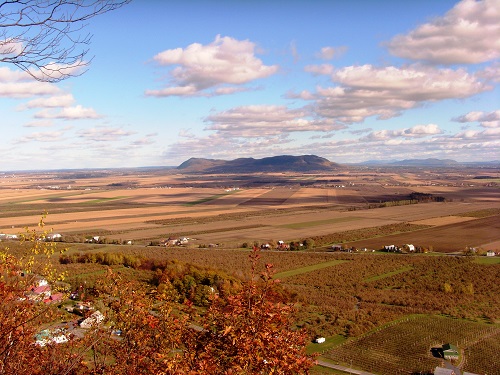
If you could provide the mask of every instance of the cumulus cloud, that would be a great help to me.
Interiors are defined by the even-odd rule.
[[[290,109],[285,106],[267,105],[254,105],[238,107],[208,116],[205,121],[211,124],[205,130],[214,130],[232,137],[260,137],[278,135],[285,135],[294,132],[310,132],[314,131],[323,132],[327,132],[342,129],[346,126],[336,123],[329,119],[311,119],[306,111],[299,109]]]
[[[65,107],[69,106],[73,104],[75,100],[71,94],[64,94],[60,95],[56,95],[48,97],[44,97],[31,100],[17,108],[21,110],[35,108],[50,108]]]
[[[82,130],[78,132],[78,136],[86,140],[96,142],[115,141],[119,141],[126,137],[131,136],[137,132],[131,131],[126,131],[121,128],[105,127],[95,127],[88,129]]]
[[[414,60],[419,60],[439,64],[475,64],[490,61],[500,57],[500,4],[499,0],[462,0],[443,16],[435,18],[431,22],[421,25],[407,34],[394,37],[387,45],[391,53],[397,56]]]
[[[500,128],[500,109],[495,111],[489,112],[476,111],[470,112],[464,115],[453,118],[452,120],[461,123],[465,123],[478,122],[482,127],[491,128]]]
[[[326,87],[317,87],[316,93],[305,91],[288,97],[297,97],[307,100],[314,100],[313,106],[315,111],[318,115],[349,124],[364,121],[367,117],[376,116],[380,119],[387,119],[400,115],[402,111],[417,107],[426,102],[431,102],[449,99],[461,99],[492,89],[490,85],[475,74],[471,74],[463,69],[442,69],[413,65],[399,68],[392,66],[378,68],[368,64],[360,66],[349,66],[335,70],[329,75],[336,86]]]
[[[94,109],[90,108],[86,108],[80,105],[70,107],[66,107],[57,112],[54,112],[50,110],[43,110],[35,114],[35,118],[40,119],[62,119],[67,120],[90,119],[95,119],[103,117],[97,113]]]
[[[27,98],[35,96],[50,95],[58,94],[61,91],[54,85],[49,83],[37,81],[24,72],[12,70],[6,67],[0,67],[0,97],[19,98]]]
[[[213,42],[207,45],[196,43],[190,45],[184,49],[180,48],[166,50],[156,55],[153,59],[162,66],[176,66],[169,72],[170,86],[157,90],[147,90],[145,95],[154,96],[183,96],[206,95],[220,95],[225,94],[224,90],[217,92],[212,89],[218,89],[222,85],[238,86],[275,74],[279,68],[275,65],[267,67],[260,59],[255,56],[256,45],[247,39],[242,41],[229,37],[222,37],[218,35]]]
[[[335,58],[337,58],[341,56],[347,51],[347,47],[346,46],[342,46],[338,47],[327,46],[322,48],[321,51],[316,54],[316,57],[322,59],[327,60],[331,60]]]

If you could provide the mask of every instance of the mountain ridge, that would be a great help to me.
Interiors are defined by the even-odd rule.
[[[197,158],[191,158],[180,164],[177,169],[184,172],[199,173],[246,173],[269,172],[298,172],[321,171],[331,171],[339,168],[339,165],[324,158],[314,155],[303,155],[299,156],[285,155],[266,157],[261,159],[247,158],[238,158],[233,160],[229,160]]]

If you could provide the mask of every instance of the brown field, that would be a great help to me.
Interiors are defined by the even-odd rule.
[[[0,232],[13,234],[37,223],[42,213],[48,212],[47,226],[64,235],[89,235],[100,233],[112,240],[129,239],[145,244],[171,235],[192,237],[191,246],[216,242],[226,247],[238,247],[244,242],[280,240],[291,241],[317,236],[405,222],[430,225],[435,228],[385,239],[374,239],[361,242],[373,246],[393,241],[424,243],[439,251],[452,251],[465,243],[477,246],[500,240],[494,219],[479,220],[463,215],[468,212],[500,207],[500,196],[498,186],[490,181],[473,180],[474,174],[498,176],[498,171],[448,170],[438,171],[414,169],[383,170],[358,169],[353,168],[337,175],[333,174],[305,175],[290,173],[243,175],[182,175],[173,170],[116,170],[76,171],[3,174],[0,186]],[[415,191],[444,197],[446,201],[406,205],[409,194]],[[392,203],[387,207],[372,209],[385,202]],[[392,205],[399,200],[404,205]]]
[[[432,246],[434,251],[443,252],[454,252],[461,251],[467,246],[478,246],[496,241],[500,232],[500,215],[453,224],[436,226],[436,227],[415,232],[393,235],[369,240],[353,242],[352,245],[363,248],[364,247],[379,249],[385,245],[409,243],[424,246]]]

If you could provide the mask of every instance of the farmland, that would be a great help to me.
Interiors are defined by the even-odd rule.
[[[16,233],[38,221],[42,212],[48,212],[47,224],[55,230],[76,239],[92,235],[101,235],[112,241],[132,240],[137,244],[147,244],[172,236],[189,236],[193,247],[214,242],[226,248],[238,248],[243,243],[275,241],[299,241],[309,237],[339,234],[340,242],[354,242],[354,246],[379,248],[387,243],[414,243],[433,247],[434,251],[447,252],[459,251],[465,246],[487,246],[498,241],[498,216],[500,212],[499,189],[495,182],[473,179],[474,170],[448,171],[403,170],[398,173],[388,170],[353,169],[337,174],[304,175],[289,173],[234,175],[182,175],[173,170],[154,169],[146,170],[137,169],[3,174],[0,183],[0,232]],[[341,233],[402,223],[413,223],[418,232],[407,234],[387,233],[371,240],[366,237],[343,239]],[[486,217],[466,216],[472,212],[478,212],[492,209]],[[410,195],[416,191],[426,200],[415,200]],[[464,233],[461,239],[454,235],[458,230]],[[488,175],[498,174],[497,170],[491,170]]]
[[[244,278],[248,271],[248,248],[255,244],[308,241],[314,244],[305,251],[261,251],[261,262],[272,264],[282,287],[296,307],[296,327],[306,329],[310,336],[320,335],[342,345],[330,345],[322,356],[327,359],[381,374],[429,370],[438,362],[429,352],[431,346],[454,340],[460,341],[464,351],[464,370],[492,373],[488,363],[489,347],[497,351],[500,299],[498,258],[456,256],[467,246],[498,251],[500,240],[500,201],[497,170],[376,170],[353,168],[336,175],[277,173],[243,175],[182,175],[171,169],[5,173],[0,178],[0,233],[15,234],[35,225],[46,211],[45,227],[63,235],[66,262],[54,254],[53,263],[58,270],[67,272],[70,285],[90,285],[110,266],[125,277],[152,284],[158,269],[168,264],[191,264],[229,278]],[[343,253],[330,251],[332,244],[379,251],[384,245],[414,244],[432,250],[427,254],[388,254],[379,252]],[[407,361],[408,353],[395,353],[390,341],[402,347],[410,340],[415,361]],[[156,244],[168,238],[189,238],[188,243],[167,248]],[[14,252],[23,251],[19,242],[9,241],[4,244]],[[84,243],[89,236],[101,236],[101,243]],[[489,180],[476,180],[473,176],[486,174],[497,177]],[[418,332],[414,326],[427,327]],[[399,340],[387,340],[388,335]]]

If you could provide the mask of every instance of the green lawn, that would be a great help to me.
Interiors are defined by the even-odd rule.
[[[311,343],[307,345],[306,350],[307,354],[320,353],[321,353],[341,344],[346,341],[345,337],[341,335],[336,335],[329,337],[325,338],[325,342],[320,344],[316,343]]]
[[[500,257],[496,256],[494,257],[490,257],[483,256],[479,257],[475,257],[474,262],[476,263],[489,265],[500,264]]]
[[[409,271],[414,268],[411,266],[406,266],[399,269],[389,272],[383,274],[370,277],[362,281],[368,282],[372,282],[375,281],[401,273]]]

